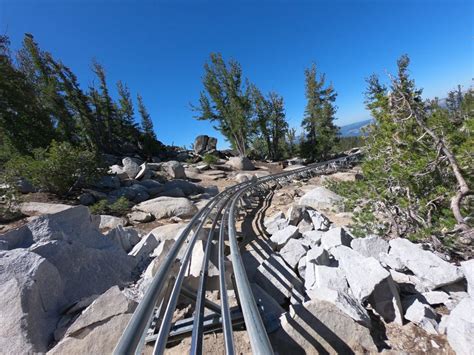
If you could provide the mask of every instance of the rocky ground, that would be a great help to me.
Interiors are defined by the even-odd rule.
[[[352,214],[343,210],[343,199],[322,186],[326,178],[354,180],[359,172],[355,170],[294,182],[252,202],[252,206],[238,223],[242,257],[274,349],[279,353],[421,352],[471,354],[474,347],[474,259],[456,266],[426,247],[402,239],[384,240],[377,237],[353,238],[347,228]],[[86,189],[79,195],[75,207],[68,201],[52,202],[48,196],[40,193],[30,193],[20,207],[25,218],[4,226],[0,241],[0,348],[2,353],[46,352],[60,354],[111,353],[144,292],[185,224],[212,196],[235,183],[281,171],[282,165],[270,163],[254,163],[239,158],[221,159],[214,164],[171,162],[144,163],[131,156],[111,162],[109,175],[92,188]],[[127,216],[91,215],[86,206],[104,198],[112,202],[123,195],[134,204]],[[203,233],[195,247],[185,281],[185,288],[196,288],[207,233]],[[207,298],[219,304],[217,257],[213,254],[210,265]],[[223,335],[218,332],[205,335],[204,346],[206,353],[223,353]],[[193,303],[182,296],[173,320],[179,321],[193,316]],[[234,332],[236,352],[251,353],[246,332],[242,329]],[[170,344],[167,353],[189,352],[189,338]],[[228,285],[232,285],[230,261],[227,260]],[[237,301],[231,289],[229,294],[231,305],[236,307]],[[151,344],[144,348],[144,353],[151,353]]]

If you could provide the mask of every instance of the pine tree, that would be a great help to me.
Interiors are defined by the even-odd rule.
[[[280,159],[282,155],[282,145],[288,126],[285,117],[283,98],[274,92],[270,92],[266,99],[255,86],[253,89],[253,97],[255,109],[257,130],[266,144],[266,152],[271,160],[276,160]]]
[[[137,94],[138,109],[141,119],[141,127],[144,134],[154,138],[152,139],[156,139],[156,135],[153,128],[153,123],[149,114],[143,102],[141,95]]]
[[[325,75],[321,74],[318,78],[316,66],[314,63],[310,68],[305,71],[306,83],[306,95],[307,103],[304,118],[302,122],[302,127],[306,130],[307,139],[302,147],[304,156],[312,160],[323,160],[327,159],[332,148],[337,141],[338,133],[338,128],[333,122],[335,118],[334,116],[337,109],[334,103],[337,95],[332,85],[326,85],[325,79]]]
[[[204,68],[205,72],[203,82],[205,91],[201,92],[199,106],[193,106],[194,110],[200,113],[197,119],[202,120],[209,120],[217,123],[216,128],[229,140],[232,145],[238,152],[240,156],[246,156],[250,137],[253,125],[252,119],[253,113],[251,95],[251,86],[248,82],[243,86],[242,70],[239,63],[232,60],[227,64],[220,54],[211,53],[210,62],[205,64]]]

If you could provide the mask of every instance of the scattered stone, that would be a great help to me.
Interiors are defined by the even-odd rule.
[[[140,238],[137,231],[130,227],[125,228],[120,225],[113,229],[108,232],[105,236],[111,240],[117,245],[121,248],[127,253],[131,251],[134,246],[140,241]]]
[[[349,292],[349,289],[346,277],[342,271],[336,267],[331,267],[323,265],[318,265],[307,261],[305,273],[306,276],[305,281],[305,288],[308,290],[316,288],[326,288],[347,293]]]
[[[336,290],[324,287],[319,287],[306,291],[311,300],[325,301],[333,304],[339,309],[360,324],[361,324],[368,328],[371,328],[371,321],[369,316],[365,308],[352,296],[346,292]]]
[[[132,211],[139,211],[146,212],[150,213],[157,219],[167,218],[175,216],[186,218],[187,217],[191,217],[197,212],[197,208],[192,202],[185,198],[162,197],[158,197],[153,199],[145,201],[141,203],[134,206]]]
[[[323,248],[321,247],[316,246],[312,248],[311,248],[306,255],[306,262],[309,262],[318,265],[325,265],[329,266],[330,264],[330,260],[328,252]]]
[[[446,285],[452,284],[462,279],[463,275],[457,267],[443,260],[431,252],[423,250],[422,248],[406,239],[398,238],[390,241],[390,250],[389,254],[398,257],[406,267],[414,273],[418,277],[429,284],[428,287],[434,289]]]
[[[92,185],[100,189],[104,189],[108,190],[113,189],[118,189],[120,186],[120,180],[118,176],[112,175],[108,175],[102,177],[96,182]]]
[[[128,175],[125,171],[123,167],[119,165],[114,165],[110,166],[108,173],[114,175],[116,175],[121,181],[128,179],[129,176]]]
[[[164,184],[162,188],[162,191],[167,191],[172,190],[178,188],[183,191],[186,196],[199,194],[205,192],[204,188],[198,185],[191,182],[185,180],[175,179],[176,180],[169,181]]]
[[[290,267],[294,269],[297,265],[301,258],[305,255],[307,251],[307,247],[304,246],[301,240],[295,239],[290,239],[286,244],[280,251],[281,256]]]
[[[428,304],[433,306],[434,305],[438,305],[445,304],[450,300],[450,296],[445,292],[441,291],[432,291],[428,292],[424,292],[421,294]]]
[[[132,211],[131,213],[127,214],[127,217],[131,223],[145,223],[150,222],[154,220],[154,216],[150,213],[139,211]]]
[[[352,238],[343,228],[339,227],[335,227],[324,233],[321,239],[321,243],[322,247],[328,250],[332,247],[340,245],[349,246],[351,245]]]
[[[333,209],[339,212],[343,211],[341,206],[343,199],[342,197],[327,189],[323,187],[319,186],[308,192],[301,197],[298,204],[311,207],[316,210],[323,209]]]
[[[123,168],[123,172],[127,173],[128,178],[133,179],[136,177],[140,170],[140,168],[138,164],[131,158],[127,157],[122,160]]]
[[[57,204],[37,202],[25,202],[20,205],[20,211],[25,215],[29,216],[33,216],[57,213],[74,207],[74,206],[63,204]]]
[[[313,224],[310,220],[303,218],[298,224],[297,226],[301,234],[302,233],[303,233],[314,230],[314,228]]]
[[[308,208],[306,212],[313,225],[315,230],[322,231],[327,231],[329,228],[331,223],[330,223],[329,219],[322,214],[312,209]]]
[[[158,241],[162,242],[166,240],[175,240],[181,235],[182,231],[186,228],[187,224],[185,223],[179,223],[175,224],[169,224],[158,227],[154,229],[149,233],[153,233]]]
[[[102,230],[104,229],[108,229],[110,230],[115,228],[119,226],[125,226],[127,221],[123,218],[109,215],[99,215],[101,216],[97,216],[99,220],[98,228]]]
[[[151,231],[139,241],[133,248],[129,253],[129,255],[135,257],[136,263],[140,268],[146,260],[150,257],[151,252],[158,246],[159,242],[155,236]]]
[[[184,168],[178,161],[169,161],[167,162],[162,164],[161,168],[173,179],[186,179],[186,176]]]
[[[345,246],[340,245],[330,249],[331,254],[338,260],[340,266],[346,277],[352,292],[356,298],[361,302],[368,300],[374,309],[388,322],[394,321],[402,325],[402,309],[398,291],[390,273],[385,269],[381,265],[377,260],[371,257],[368,258]]]
[[[299,235],[298,227],[290,225],[281,230],[278,231],[273,234],[270,239],[275,246],[278,250],[282,248],[291,238],[295,238]]]
[[[175,242],[173,239],[166,239],[159,243],[158,247],[154,249],[152,254],[153,260],[148,266],[144,273],[144,279],[151,279],[156,273],[168,254]]]
[[[313,248],[321,245],[321,239],[323,235],[326,232],[320,231],[311,230],[309,231],[303,232],[302,238],[302,242],[310,248]]]
[[[380,253],[376,259],[380,261],[383,265],[388,267],[393,270],[400,272],[406,271],[407,269],[399,257],[386,253]]]
[[[277,218],[279,219],[274,219],[267,221],[264,222],[265,229],[268,234],[272,235],[288,226],[288,221],[284,218]]]
[[[136,183],[146,188],[148,193],[152,196],[154,196],[161,192],[163,188],[162,184],[155,180],[147,179],[143,179],[140,181]]]
[[[304,213],[306,212],[306,206],[296,205],[292,205],[288,210],[287,214],[288,218],[288,223],[291,225],[297,226],[304,217]]]
[[[408,320],[416,324],[430,334],[438,334],[436,329],[438,325],[436,320],[437,316],[436,312],[428,305],[423,303],[419,299],[415,298],[411,304],[407,305],[404,317]]]
[[[236,170],[255,170],[255,167],[249,158],[245,157],[232,157],[228,160],[227,164],[234,168]]]
[[[276,333],[272,339],[275,339],[275,346],[281,354],[301,353],[312,354],[322,353],[339,354],[368,353],[377,353],[377,348],[372,339],[369,329],[359,324],[333,304],[325,301],[312,300],[299,305],[291,305],[289,313],[285,313],[281,318],[282,330]]]
[[[371,236],[369,237],[361,238],[357,238],[352,240],[350,245],[352,249],[358,252],[362,255],[368,257],[373,257],[380,261],[380,253],[388,253],[389,247],[389,243],[381,238],[376,236]]]

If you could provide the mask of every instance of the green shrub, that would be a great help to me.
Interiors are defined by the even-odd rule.
[[[218,162],[218,157],[212,154],[205,154],[203,158],[203,162],[205,162],[207,164],[214,164]]]
[[[54,140],[47,149],[39,148],[34,150],[33,156],[25,155],[16,155],[5,164],[5,173],[8,179],[23,177],[32,183],[35,187],[61,196],[65,195],[80,184],[88,184],[99,178],[103,171],[101,167],[100,161],[96,154],[93,152],[76,147],[67,142],[58,143]]]
[[[104,199],[99,201],[93,205],[89,207],[91,213],[97,215],[103,214],[107,214],[121,216],[125,215],[129,211],[130,207],[130,203],[125,197],[121,197],[113,203],[109,204],[107,200]]]

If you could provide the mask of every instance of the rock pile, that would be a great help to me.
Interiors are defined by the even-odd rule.
[[[318,351],[344,352],[350,348],[354,351],[376,351],[380,344],[372,338],[370,331],[378,325],[373,321],[379,316],[384,322],[401,325],[411,322],[428,333],[435,335],[446,334],[452,348],[460,354],[468,354],[474,346],[473,333],[474,328],[472,283],[474,261],[470,260],[458,267],[442,259],[435,254],[405,239],[396,238],[388,242],[378,237],[355,238],[343,228],[334,227],[326,217],[313,208],[314,202],[310,192],[310,198],[300,199],[299,204],[291,207],[286,214],[279,212],[265,219],[264,224],[271,246],[265,256],[248,249],[243,256],[251,279],[288,311],[280,316],[281,327],[272,338],[284,348],[289,344],[295,343],[307,353]],[[311,335],[321,347],[317,346],[301,334]],[[442,310],[446,308],[452,312],[448,315]]]

